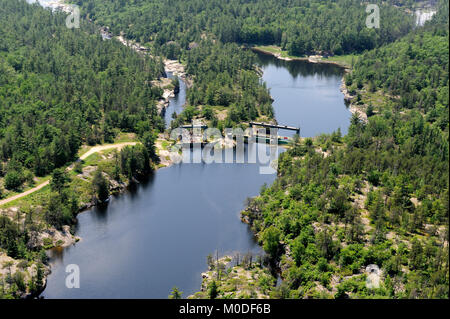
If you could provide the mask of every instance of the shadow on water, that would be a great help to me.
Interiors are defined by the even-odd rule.
[[[182,79],[178,77],[180,85],[179,91],[174,97],[169,99],[169,105],[162,111],[164,119],[167,127],[169,127],[173,119],[172,117],[174,113],[179,114],[181,113],[184,107],[186,99],[186,93],[187,89],[186,84]],[[167,72],[167,76],[169,79],[173,79],[176,77],[171,72]]]
[[[140,177],[138,181],[133,181],[128,185],[126,193],[122,193],[115,196],[116,198],[125,194],[131,198],[135,198],[142,189],[142,188],[146,188],[152,185],[153,182],[155,177],[155,173],[153,170],[149,175],[142,177]]]
[[[287,61],[279,59],[271,55],[256,51],[257,61],[263,72],[262,79],[266,84],[274,101],[273,105],[277,122],[281,125],[288,125],[301,128],[301,137],[313,137],[324,133],[329,134],[339,129],[344,136],[347,132],[351,116],[350,112],[344,101],[344,96],[340,90],[342,78],[346,70],[336,65],[313,63],[301,60]],[[291,137],[294,133],[280,130],[280,134]]]
[[[307,61],[303,60],[287,61],[276,58],[272,55],[260,52],[257,52],[259,65],[262,67],[274,66],[279,69],[286,69],[293,78],[296,79],[299,77],[305,77],[309,76],[314,75],[320,78],[328,77],[333,76],[342,76],[344,69],[337,65],[331,64],[315,63],[311,63]]]
[[[127,196],[131,200],[135,199],[139,193],[145,190],[152,185],[155,177],[155,172],[151,172],[149,175],[142,177],[137,180],[131,181],[126,189],[126,191],[118,194],[111,195],[110,200],[104,203],[99,204],[93,207],[91,211],[97,222],[101,222],[106,223],[108,219],[108,212],[109,206],[113,201],[118,200],[123,196]],[[78,223],[75,225],[79,225]]]
[[[186,163],[159,170],[138,185],[132,185],[127,193],[112,198],[107,206],[96,207],[78,216],[79,226],[77,234],[82,239],[79,243],[51,256],[52,270],[47,287],[42,296],[48,298],[122,298],[166,298],[172,287],[176,284],[186,294],[190,294],[199,289],[201,282],[201,273],[206,267],[206,256],[218,250],[220,255],[237,252],[252,252],[255,256],[262,253],[249,227],[240,221],[239,214],[245,207],[246,198],[257,195],[263,183],[271,184],[276,175],[261,175],[257,164],[244,163],[240,164],[190,164]],[[76,290],[67,289],[64,284],[65,266],[72,263],[79,265],[82,275],[81,288]]]
[[[105,223],[107,222],[108,214],[107,215],[108,210],[109,202],[105,202],[107,203],[101,203],[96,206],[92,211],[93,215],[93,217],[95,217],[98,222],[102,222]]]
[[[52,262],[63,262],[64,254],[66,249],[68,249],[69,248],[64,248],[60,246],[56,246],[58,247],[53,247],[53,248],[49,250],[48,255]]]
[[[220,255],[231,254],[235,252],[262,254],[249,227],[240,221],[239,214],[245,207],[246,198],[258,195],[261,187],[265,183],[269,185],[275,180],[277,174],[267,175],[261,174],[260,165],[247,163],[219,164],[181,164],[159,170],[137,185],[131,185],[126,193],[112,197],[107,206],[93,208],[79,215],[76,235],[82,238],[80,242],[63,250],[56,250],[52,258],[52,273],[48,278],[48,284],[42,295],[46,298],[166,298],[173,286],[177,286],[187,296],[200,289],[202,272],[206,270],[206,256],[218,250]],[[272,59],[272,63],[262,61],[267,83],[275,99],[274,108],[281,124],[291,125],[300,120],[306,121],[306,134],[334,130],[339,127],[348,126],[348,120],[342,94],[338,91],[341,76],[332,65],[319,66],[301,63],[304,69]],[[69,264],[78,264],[81,272],[81,288],[68,290],[65,284],[65,267]],[[328,120],[319,121],[325,112],[330,112]],[[246,147],[246,152],[257,151]],[[316,101],[310,100],[311,95]]]

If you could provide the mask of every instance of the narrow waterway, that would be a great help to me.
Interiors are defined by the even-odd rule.
[[[218,250],[220,255],[237,251],[262,253],[247,226],[240,221],[239,214],[244,207],[246,198],[257,195],[262,185],[272,183],[276,175],[261,175],[258,164],[182,164],[159,170],[145,183],[126,193],[112,199],[106,208],[94,208],[79,215],[77,233],[82,239],[78,244],[63,250],[54,250],[51,257],[52,273],[48,278],[48,284],[43,294],[45,298],[166,298],[173,286],[179,287],[186,296],[199,290],[201,282],[201,274],[206,268],[206,256]],[[350,111],[345,106],[339,88],[343,71],[331,65],[318,66],[296,61],[283,63],[270,56],[259,56],[259,63],[264,71],[264,78],[270,87],[278,122],[292,125],[302,125],[302,135],[312,136],[321,132],[332,132],[339,127],[346,133]],[[66,267],[71,263],[80,267],[81,281],[79,289],[69,289],[65,287]],[[186,87],[181,81],[180,93],[171,101],[166,114],[166,123],[169,119],[167,115],[180,111],[184,103]],[[333,112],[329,118],[323,119],[327,112]],[[312,104],[312,97],[318,100]],[[256,151],[252,148],[248,152]]]
[[[312,137],[324,133],[331,133],[340,128],[343,135],[347,133],[351,114],[345,104],[340,88],[344,71],[341,67],[330,64],[317,64],[306,61],[284,61],[267,54],[256,52],[261,67],[264,72],[262,78],[266,83],[274,100],[273,105],[275,112],[275,117],[280,125],[287,125],[301,128],[301,137]],[[294,134],[282,131],[279,133],[288,136]]]
[[[257,255],[262,253],[247,226],[240,221],[239,214],[244,207],[246,198],[257,195],[262,185],[272,183],[276,175],[261,175],[258,164],[182,164],[157,171],[144,183],[112,199],[107,207],[96,207],[79,215],[76,234],[83,239],[75,245],[64,249],[51,250],[52,273],[48,278],[48,284],[42,295],[46,298],[167,298],[172,286],[177,286],[187,296],[200,289],[201,273],[206,269],[206,256],[217,251],[222,255],[238,251],[242,253],[250,251]],[[330,133],[340,128],[343,135],[347,132],[350,114],[339,91],[343,70],[335,65],[312,64],[304,61],[281,61],[269,55],[258,54],[258,62],[263,71],[262,80],[266,82],[274,99],[274,108],[277,121],[281,124],[301,127],[301,136],[315,136],[322,133]],[[180,80],[180,93],[171,99],[165,115],[165,122],[169,125],[173,112],[181,113],[186,97],[186,85]],[[66,265],[77,264],[80,270],[80,289],[70,289],[66,287]],[[434,15],[434,10],[420,11],[416,13],[417,25],[421,26]],[[61,0],[38,0],[42,5],[54,9],[60,7]],[[253,145],[246,153],[257,151]]]
[[[239,220],[240,211],[244,208],[246,198],[257,195],[262,185],[272,183],[276,175],[260,175],[260,164],[236,164],[182,164],[159,170],[149,177],[147,181],[112,199],[107,207],[96,207],[79,215],[76,234],[83,239],[75,245],[64,249],[53,249],[50,254],[52,269],[46,288],[42,295],[46,298],[167,298],[172,286],[177,286],[188,296],[200,288],[201,274],[206,268],[206,256],[217,251],[222,255],[235,252],[262,254],[248,227]],[[264,72],[262,80],[266,82],[274,99],[274,109],[278,123],[302,127],[301,136],[314,136],[321,133],[330,133],[339,128],[346,134],[350,115],[339,89],[343,72],[341,68],[331,65],[318,65],[300,61],[285,62],[265,54],[258,54],[258,63]],[[180,113],[185,103],[186,95],[186,84],[180,80],[180,91],[170,102],[165,114],[166,125],[171,123],[173,113]],[[80,271],[80,289],[68,289],[65,284],[67,274],[65,270],[69,264],[78,264]],[[58,1],[40,0],[44,6],[57,7]],[[246,148],[246,154],[256,152],[256,146]]]
[[[176,97],[171,98],[168,106],[165,111],[164,115],[164,119],[166,124],[166,127],[169,127],[173,119],[173,115],[174,113],[179,114],[183,109],[184,105],[186,101],[186,83],[179,77],[178,77],[180,85],[180,89],[179,93],[174,96]],[[175,77],[172,72],[167,72],[167,77],[171,79]]]
[[[200,288],[201,280],[201,272],[205,270],[207,255],[216,251],[221,255],[235,251],[261,253],[247,226],[240,221],[239,212],[243,209],[246,196],[256,196],[262,184],[272,182],[276,176],[259,174],[258,166],[250,164],[228,164],[218,165],[196,164],[182,164],[157,171],[146,183],[137,187],[129,192],[112,199],[107,208],[95,208],[79,215],[77,235],[83,239],[76,245],[60,251],[53,251],[52,262],[52,273],[48,279],[48,285],[42,296],[49,298],[167,298],[172,287],[176,285],[188,296]],[[65,285],[65,267],[70,264],[78,264],[81,275],[81,287],[77,289],[67,289]]]

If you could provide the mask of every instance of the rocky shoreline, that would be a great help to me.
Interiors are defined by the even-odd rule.
[[[70,230],[70,226],[64,225],[61,230],[51,227],[41,231],[34,231],[30,233],[30,240],[29,244],[33,247],[44,247],[48,246],[48,249],[64,249],[77,243],[81,238],[72,234]],[[7,264],[11,266],[4,268],[0,267],[0,275],[13,274],[18,270],[24,261],[11,258],[4,253],[0,252],[0,266]],[[21,298],[36,298],[44,291],[47,283],[47,278],[51,271],[51,263],[43,265],[43,277],[41,287],[38,291],[31,292],[27,289],[19,294]],[[166,72],[170,72],[186,80],[186,75],[184,71],[184,66],[177,61],[169,60],[165,60]],[[119,183],[108,177],[111,194],[119,194],[124,192],[131,184],[127,182]],[[165,89],[162,98],[158,103],[158,110],[160,112],[169,105],[170,99],[175,96],[174,90]],[[171,166],[174,163],[168,158],[169,152],[163,150],[161,145],[158,149],[162,167],[155,167],[155,170],[159,168]],[[32,277],[36,275],[37,264],[32,262],[32,265],[23,269],[21,273],[25,274],[24,280],[27,284]],[[80,208],[77,214],[82,213],[100,204],[94,199],[88,202],[82,203]],[[1,210],[3,215],[14,217],[18,211],[17,207]],[[134,183],[140,183],[136,180],[133,180]]]
[[[82,239],[75,236],[70,233],[70,226],[63,226],[63,230],[59,231],[53,228],[47,230],[36,235],[42,242],[46,238],[52,238],[61,244],[53,248],[63,249],[76,243]],[[192,85],[192,80],[187,77],[184,65],[175,60],[164,59],[165,74],[170,73],[181,78],[185,82],[188,87]],[[161,114],[169,104],[171,98],[175,97],[175,93],[173,89],[165,88],[170,80],[166,77],[158,80],[160,86],[164,88],[163,95],[157,104],[159,114]],[[131,184],[127,182],[118,183],[107,177],[110,183],[110,191],[113,195],[123,193]],[[147,52],[148,48],[127,40],[121,35],[114,38],[126,46],[130,47],[138,53]],[[32,294],[26,294],[22,297],[27,298],[39,296],[44,290],[47,282],[47,278],[51,271],[51,264],[44,265],[45,268],[42,291]],[[174,163],[168,159],[161,145],[158,149],[161,163],[166,167],[170,166]],[[83,203],[78,213],[82,213],[99,204],[97,201],[93,200],[87,203]],[[101,27],[100,32],[104,40],[112,39],[113,35],[109,32],[109,28]],[[140,182],[134,179],[131,182],[138,183]],[[60,5],[64,6],[61,0]],[[161,167],[155,167],[156,170]]]
[[[183,81],[185,82],[187,87],[192,86],[192,79],[186,74],[185,70],[185,66],[176,60],[164,59],[165,77],[153,82],[164,90],[161,99],[157,102],[158,113],[162,114],[168,106],[170,102],[170,99],[175,97],[175,93],[174,90],[166,88],[170,83],[170,81],[167,76],[167,73],[171,73],[175,76],[179,77]],[[121,35],[114,37],[109,31],[109,27],[101,27],[100,31],[104,39],[110,39],[114,38],[120,42],[124,45],[132,49],[141,54],[148,54],[150,49],[144,46],[137,42],[128,40],[124,37],[123,32]]]
[[[306,61],[310,63],[331,64],[344,68],[345,73],[351,73],[351,68],[341,63],[333,61],[327,61],[321,60],[322,56],[312,56],[301,58],[303,57],[296,58],[282,57],[280,53],[276,53],[264,50],[260,48],[253,47],[252,50],[253,50],[276,57],[277,59],[287,61]],[[344,95],[344,99],[349,105],[349,110],[352,114],[356,114],[362,121],[367,122],[367,116],[365,112],[360,107],[353,103],[353,102],[357,95],[352,95],[345,84],[345,74],[341,81],[341,85],[340,90]]]
[[[352,114],[356,114],[362,121],[367,122],[368,118],[366,112],[359,107],[358,105],[354,104],[354,101],[356,97],[356,95],[352,95],[349,91],[345,83],[345,79],[343,77],[340,89],[341,91],[344,95],[344,99],[349,105],[349,109]]]
[[[29,232],[29,239],[26,246],[32,249],[38,249],[42,247],[47,251],[54,249],[61,250],[70,246],[74,245],[82,239],[71,232],[71,226],[65,225],[59,230],[54,227],[47,227],[40,225],[37,229]],[[0,277],[14,274],[18,271],[24,275],[24,282],[27,283],[37,274],[37,263],[33,263],[20,259],[15,259],[6,255],[6,253],[0,251]],[[20,298],[34,298],[39,296],[45,288],[47,283],[47,278],[51,271],[51,263],[42,264],[43,276],[39,291],[29,291],[27,286],[25,291],[20,291]],[[130,182],[121,182],[117,182],[105,174],[109,182],[111,195],[116,195],[124,192],[130,186]],[[25,217],[21,215],[18,207],[11,207],[6,209],[0,209],[0,214],[14,220],[18,216],[24,223]],[[92,200],[81,204],[76,215],[78,215],[100,204],[94,197]],[[93,172],[87,167],[83,173],[88,175]],[[136,183],[140,182],[134,179],[131,182]],[[36,209],[40,209],[38,206]]]
[[[188,87],[192,85],[192,80],[188,79],[188,77],[185,71],[185,67],[180,63],[176,60],[165,59],[164,62],[165,69],[165,73],[171,73],[175,76],[179,77],[183,81],[185,82]],[[159,114],[163,114],[170,103],[170,99],[174,98],[176,93],[173,89],[168,89],[164,87],[170,84],[171,81],[167,77],[158,80],[160,87],[165,88],[161,99],[158,101],[157,106]]]

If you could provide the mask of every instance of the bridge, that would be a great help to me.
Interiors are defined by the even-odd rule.
[[[268,128],[282,129],[294,131],[298,134],[300,134],[300,128],[295,127],[272,124],[260,122],[251,122],[247,123],[250,127],[257,126]],[[271,139],[270,135],[260,135],[262,134],[254,135],[250,134],[250,135],[245,134],[244,137],[244,142],[247,143],[252,135],[256,142],[260,142],[264,141],[269,144]],[[192,147],[193,144],[199,144],[203,147],[208,143],[201,138],[203,137],[197,136],[196,138],[190,137],[190,142],[185,142],[181,144],[186,147],[190,145]],[[194,123],[192,124],[180,126],[180,128],[185,129],[206,129],[209,127],[200,121],[194,121]],[[288,137],[282,136],[277,136],[278,144],[289,144],[292,139]]]
[[[193,124],[189,125],[184,125],[180,127],[183,129],[193,129],[197,128],[204,129],[208,128],[208,126],[204,124]]]
[[[299,135],[300,135],[300,128],[288,126],[279,125],[266,123],[260,122],[250,122],[248,123],[250,127],[257,126],[268,128],[282,129],[294,131]]]

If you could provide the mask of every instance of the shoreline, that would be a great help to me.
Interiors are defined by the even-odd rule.
[[[191,87],[193,83],[193,79],[188,76],[185,70],[185,66],[178,61],[164,58],[163,60],[165,77],[161,77],[153,81],[155,84],[163,89],[163,93],[157,104],[158,114],[161,116],[169,104],[171,99],[175,97],[177,93],[176,94],[173,89],[162,88],[166,85],[170,85],[170,83],[164,83],[170,80],[167,75],[167,73],[171,73],[184,82],[187,88]],[[152,57],[149,53],[150,49],[132,40],[127,40],[124,36],[122,31],[120,35],[116,36],[109,32],[109,27],[101,26],[100,28],[100,32],[104,40],[110,40],[115,39],[125,46],[130,48],[140,54],[148,55]]]
[[[356,95],[351,95],[348,90],[347,85],[346,87],[344,76],[341,81],[341,85],[340,90],[344,95],[344,100],[349,104],[348,107],[352,115],[355,114],[363,121],[367,124],[368,118],[366,112],[363,111],[362,108],[353,103],[353,102],[356,97]]]
[[[320,56],[298,57],[282,57],[281,54],[263,50],[260,48],[250,48],[253,50],[274,56],[278,59],[286,61],[305,61],[309,63],[324,64],[331,64],[343,68],[346,72],[350,72],[350,68],[342,63],[334,61],[322,61]],[[167,72],[172,73],[182,79],[189,88],[189,81],[186,74],[184,65],[175,60],[164,59],[164,68],[166,73],[166,77],[157,80],[167,79]],[[115,39],[140,54],[149,55],[148,51],[149,49],[133,41],[126,40],[122,34],[119,36],[112,36],[111,39]],[[169,105],[170,99],[174,97],[175,93],[170,89],[163,89],[164,92],[161,99],[157,102],[159,113]],[[44,266],[46,270],[43,281],[45,282],[41,291],[29,297],[40,296],[45,289],[47,282],[47,277],[51,271],[51,261],[48,264]],[[75,244],[81,239],[73,235],[72,234],[72,239],[64,242],[63,245],[56,246],[51,249],[63,249]],[[91,202],[83,206],[77,214],[77,216],[98,205],[98,203]],[[122,183],[116,190],[116,194],[125,194],[127,189],[130,185],[130,183]],[[348,92],[343,79],[342,80],[341,91],[345,97],[354,98]],[[168,151],[158,147],[159,152],[158,156],[160,157],[161,163],[164,162],[164,152]],[[169,160],[167,166],[155,166],[152,173],[156,172],[159,168],[169,167],[173,165]],[[354,105],[350,103],[350,111],[353,113],[358,111]],[[101,30],[105,27],[101,27]],[[352,106],[354,109],[352,112]]]
[[[192,79],[189,79],[185,71],[185,66],[175,60],[164,59],[164,69],[166,77],[157,79],[162,85],[165,78],[168,81],[167,73],[169,72],[180,78],[189,88],[192,84]],[[64,225],[63,231],[53,230],[57,237],[64,237],[63,244],[46,249],[46,254],[53,249],[65,249],[78,243],[82,238],[70,233],[70,225]],[[167,159],[168,151],[163,148],[161,143],[155,142],[160,161],[159,165],[154,166],[151,174],[162,168],[167,168],[173,166],[173,160]],[[23,294],[22,298],[38,298],[46,289],[48,277],[51,273],[52,267],[52,263],[49,259],[48,264],[43,264],[44,270],[44,275],[42,289],[36,292]],[[170,100],[176,96],[174,89],[164,89],[163,95],[157,103],[157,108],[160,115],[168,107]],[[131,181],[119,183],[111,189],[111,196],[124,195],[132,183],[140,184],[138,180],[134,179]],[[122,35],[103,39],[108,40],[116,39],[124,45],[139,53],[148,50],[148,49],[138,44],[128,42]],[[78,218],[78,215],[86,212],[90,209],[99,205],[99,203],[91,202],[83,204],[74,218]],[[105,27],[100,27],[100,35],[105,36]],[[40,237],[49,230],[48,229],[38,234]],[[162,136],[161,140],[168,140]]]
[[[165,72],[166,77],[158,79],[157,82],[161,82],[159,83],[164,86],[164,82],[171,82],[166,73],[171,73],[185,83],[186,87],[192,86],[192,80],[187,78],[188,77],[185,71],[185,66],[176,60],[164,59],[164,66]],[[179,93],[175,93],[174,89],[163,89],[164,91],[162,96],[157,103],[158,112],[161,117],[166,110],[170,103],[170,100],[174,98]]]
[[[168,141],[162,134],[159,139],[156,141],[155,145],[157,145],[158,152],[161,162],[159,162],[165,166],[155,166],[152,172],[153,173],[162,168],[169,168],[175,164],[170,160],[165,159],[170,152],[162,147],[162,141]],[[176,60],[168,60],[164,60],[165,68],[165,72],[170,72],[180,77],[185,76],[184,70],[184,66]],[[166,89],[165,92],[170,92],[170,94],[164,94],[164,99],[161,101],[166,101],[167,105],[169,103],[171,98],[175,95],[172,90]],[[344,96],[352,97],[348,92],[343,78],[342,80],[341,92],[343,92]],[[117,195],[126,194],[126,190],[130,184],[126,183],[117,191]],[[80,239],[76,240],[73,238],[74,241],[65,245],[54,247],[51,249],[63,249],[69,246],[76,244]],[[77,215],[85,212],[94,207],[98,204],[93,203],[84,207]],[[45,287],[47,281],[47,277],[50,273],[52,264],[50,261],[49,264],[44,266],[49,268],[48,274],[46,274],[44,279],[45,283],[44,287]],[[310,61],[306,58],[298,58],[310,63],[315,63]],[[241,221],[247,224],[248,228],[250,226],[248,222],[244,221],[241,217]],[[208,270],[202,273],[203,280],[205,279],[204,274],[208,272]],[[35,296],[40,296],[45,289],[43,287],[42,292],[41,292]],[[328,61],[323,64],[336,64],[333,62],[328,62]],[[351,109],[352,114],[358,110],[355,107],[355,111]],[[281,56],[276,58],[283,59]],[[230,257],[228,256],[224,256],[221,258]],[[287,60],[288,61],[292,61],[295,59]],[[182,70],[179,68],[183,68]]]
[[[330,64],[335,65],[344,69],[347,73],[351,71],[351,67],[341,62],[336,61],[322,60],[323,56],[317,55],[310,56],[304,57],[283,57],[280,53],[272,52],[268,50],[266,50],[260,47],[253,46],[248,48],[252,50],[253,51],[257,51],[257,52],[273,56],[280,60],[287,61],[303,61],[316,64]]]
[[[74,245],[78,242],[82,240],[82,238],[71,232],[71,225],[64,225],[61,230],[51,227],[39,232],[33,232],[31,235],[34,245],[40,246],[44,248],[48,257],[51,250],[62,250]],[[183,80],[188,88],[192,84],[192,80],[189,80],[186,74],[184,65],[175,60],[164,59],[165,73],[170,72],[179,77]],[[154,141],[157,148],[160,161],[159,165],[154,165],[151,174],[162,168],[167,168],[173,166],[174,164],[169,155],[170,153],[162,147],[162,140],[168,141],[163,135],[160,135],[159,141]],[[48,262],[42,264],[43,274],[42,285],[38,291],[29,292],[25,291],[20,294],[21,299],[39,298],[46,288],[48,277],[52,271],[52,263],[50,259]],[[110,188],[111,196],[115,196],[125,194],[132,183],[140,184],[140,181],[134,179],[130,181],[118,183],[110,181],[111,189]],[[173,89],[165,89],[161,98],[157,103],[158,113],[160,114],[169,105],[170,101],[176,95]],[[80,207],[74,218],[78,218],[78,215],[84,213],[101,203],[90,201],[91,202],[81,203]],[[2,260],[6,258],[13,263],[12,269],[17,269],[17,266],[24,260],[12,258],[0,252],[0,256]],[[37,264],[35,263],[27,269],[27,275],[35,275]],[[7,214],[17,212],[18,208],[13,206],[1,210]],[[45,248],[44,239],[51,239],[54,244],[53,247]],[[42,188],[48,185],[49,181],[37,186]],[[68,169],[71,170],[75,164],[73,162]],[[159,81],[169,78],[161,78],[156,80]],[[34,272],[29,270],[33,268]],[[137,143],[130,143],[134,145]],[[100,147],[102,145],[93,147]]]
[[[44,272],[42,289],[39,291],[31,293],[24,293],[21,297],[22,299],[35,298],[39,298],[44,291],[47,285],[48,277],[52,271],[53,262],[50,259],[49,253],[54,250],[63,250],[78,243],[84,239],[78,236],[74,233],[71,232],[71,225],[64,225],[62,230],[58,230],[52,227],[41,232],[35,234],[41,241],[45,238],[49,238],[61,240],[64,242],[59,245],[55,245],[45,250],[46,254],[49,259],[46,264],[42,264]],[[77,219],[79,215],[87,212],[93,208],[102,205],[108,205],[111,197],[119,196],[127,194],[128,191],[132,184],[141,184],[141,181],[134,178],[130,181],[117,183],[110,189],[111,195],[107,202],[103,203],[99,203],[93,201],[86,203],[80,207],[74,218]],[[168,168],[174,164],[170,161],[166,166],[161,166],[155,165],[149,175],[154,173],[163,168]],[[160,161],[163,162],[162,156],[160,156]],[[44,235],[48,233],[48,237]]]
[[[304,61],[309,63],[322,64],[330,64],[335,65],[344,69],[344,74],[341,80],[340,90],[344,96],[344,100],[349,103],[348,108],[352,115],[357,114],[359,118],[365,122],[367,122],[367,116],[365,112],[359,107],[352,102],[357,97],[350,94],[346,85],[345,84],[345,74],[352,72],[352,68],[344,64],[334,61],[315,60],[316,56],[302,57],[288,58],[290,57],[282,57],[280,53],[273,52],[257,47],[250,47],[251,50],[276,57],[277,59],[289,62],[292,61]]]
[[[358,107],[354,104],[352,102],[355,97],[348,92],[348,88],[345,84],[345,74],[351,73],[352,69],[346,65],[333,61],[314,60],[310,57],[299,58],[293,58],[283,57],[279,54],[254,47],[250,47],[249,49],[265,54],[273,56],[280,60],[289,61],[304,61],[310,63],[332,64],[343,68],[345,73],[341,80],[340,90],[344,96],[344,100],[349,103],[348,109],[352,114],[356,114],[363,120],[367,121],[367,115]],[[209,268],[201,273],[202,281],[200,290],[195,293],[188,296],[187,299],[195,299],[196,294],[204,292],[207,290],[207,284],[208,279],[212,279],[207,275],[213,271]],[[239,217],[242,223],[246,224],[249,230],[257,241],[258,241],[258,234],[253,231],[251,227],[251,223],[248,217],[243,215],[244,210],[240,212]],[[228,255],[223,255],[218,262],[228,259],[232,260],[232,256]],[[259,76],[262,78],[263,71],[260,67],[256,66],[256,70]],[[282,280],[281,271],[277,270],[277,274]],[[259,243],[258,246],[262,247]]]
[[[48,258],[50,250],[61,250],[74,245],[82,239],[70,230],[77,223],[69,225],[64,225],[59,229],[51,226],[41,230],[33,230],[29,232],[29,239],[27,244],[32,248],[43,248]],[[21,268],[25,276],[27,283],[37,272],[37,267],[38,263],[34,262],[25,268],[20,266],[24,261],[24,259],[16,259],[9,256],[0,250],[0,266],[7,262],[10,264],[9,269],[11,273],[16,272]],[[45,263],[41,263],[43,274],[42,282],[39,290],[33,291],[29,291],[27,286],[25,291],[20,291],[18,296],[22,299],[38,298],[45,289],[47,282],[47,278],[51,272],[52,264],[50,260]],[[66,167],[66,171],[72,171],[76,162],[84,159],[96,153],[114,148],[119,150],[126,146],[133,146],[137,144],[136,142],[124,142],[126,143],[110,144],[93,146],[90,150],[80,156],[78,160]],[[132,181],[122,182],[110,181],[110,188],[111,196],[123,193],[133,182],[140,183],[134,179]],[[92,200],[88,202],[81,202],[79,207],[74,217],[74,219],[91,208],[100,205],[97,201]],[[0,208],[1,216],[13,219],[20,210],[19,206],[13,206],[5,208]],[[33,192],[37,192],[49,184],[50,180],[35,187]],[[0,268],[0,275],[4,276],[6,267]],[[31,194],[24,192],[19,199]],[[8,199],[14,201],[20,194]]]

